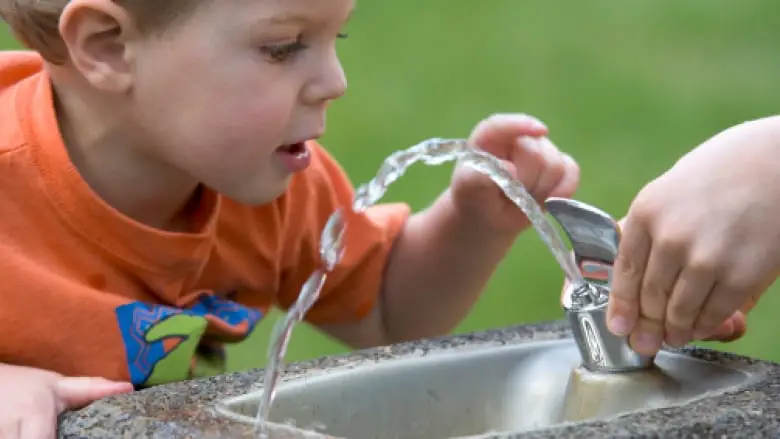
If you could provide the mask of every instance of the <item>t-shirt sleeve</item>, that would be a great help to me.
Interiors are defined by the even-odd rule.
[[[318,300],[305,317],[306,321],[316,325],[354,323],[371,312],[381,291],[386,262],[396,239],[401,232],[410,214],[409,206],[402,203],[386,203],[373,206],[365,210],[362,214],[349,216],[345,238],[345,251],[338,265],[328,276]],[[354,189],[343,169],[318,143],[311,142],[312,163],[307,170],[294,176],[280,209],[282,216],[284,240],[278,305],[284,309],[289,308],[297,299],[300,290],[308,278],[321,264],[319,250],[321,233],[330,215],[340,208],[349,211],[354,195]]]

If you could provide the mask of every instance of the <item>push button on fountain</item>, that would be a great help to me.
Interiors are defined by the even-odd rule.
[[[612,266],[602,262],[594,261],[584,260],[579,266],[583,276],[586,279],[607,283],[611,278]]]

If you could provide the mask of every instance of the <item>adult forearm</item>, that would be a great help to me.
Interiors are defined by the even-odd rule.
[[[393,251],[385,277],[382,306],[384,325],[389,339],[394,342],[444,335],[452,330],[467,314],[479,296],[496,267],[511,246],[517,234],[500,235],[478,226],[457,215],[451,200],[449,192],[445,192],[430,208],[410,218]]]

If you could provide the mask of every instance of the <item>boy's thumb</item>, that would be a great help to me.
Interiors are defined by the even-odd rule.
[[[119,382],[107,380],[103,378],[83,377],[69,377],[59,379],[55,386],[55,391],[59,401],[63,410],[71,410],[80,408],[100,399],[110,396],[117,395],[130,392],[134,390],[132,384],[128,382]]]

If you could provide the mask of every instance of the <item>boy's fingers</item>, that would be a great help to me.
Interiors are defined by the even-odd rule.
[[[612,272],[612,289],[608,306],[607,318],[610,331],[617,335],[626,335],[630,333],[636,324],[639,316],[640,287],[642,282],[650,251],[651,243],[650,238],[643,226],[629,219],[625,224],[618,255]]]
[[[738,311],[725,321],[711,334],[702,340],[706,341],[710,341],[729,342],[734,341],[742,337],[746,332],[747,327],[745,315],[742,312]]]
[[[566,167],[565,156],[550,142],[540,138],[539,145],[539,150],[542,160],[539,166],[540,168],[539,175],[535,185],[527,188],[532,195],[542,204],[549,195],[561,181],[565,175]]]
[[[776,281],[776,276],[767,276],[763,274],[772,272],[770,259],[762,257],[760,253],[756,253],[755,259],[740,258],[742,266],[729,266],[722,278],[717,280],[712,292],[703,305],[702,310],[695,325],[694,337],[700,339],[707,337],[716,332],[721,324],[728,319],[741,325],[734,330],[744,332],[746,328],[746,315],[754,307],[761,296]]]
[[[564,173],[557,186],[549,193],[549,197],[560,197],[569,198],[576,192],[580,179],[580,168],[576,161],[568,154],[564,153]]]
[[[507,114],[502,113],[495,114],[480,122],[475,128],[470,136],[472,141],[478,145],[504,144],[509,145],[519,137],[526,136],[540,137],[546,135],[548,131],[546,126],[539,120],[530,115],[520,114]]]
[[[704,304],[714,285],[714,279],[705,271],[687,268],[681,273],[670,299],[666,314],[666,342],[675,347],[680,347],[689,342],[693,339],[694,326]]]
[[[740,290],[724,283],[720,283],[716,282],[712,291],[706,299],[701,311],[695,324],[694,337],[698,339],[702,339],[717,330],[720,325],[730,317],[738,310],[742,302],[739,297]]]
[[[655,246],[655,242],[651,247],[650,254],[641,287],[639,302],[640,321],[636,330],[636,334],[632,334],[632,348],[639,353],[646,355],[654,355],[661,347],[664,338],[665,328],[665,319],[670,292],[674,289],[680,270],[680,253],[675,249],[661,244]]]
[[[509,166],[514,166],[514,175],[532,194],[542,175],[542,169],[544,161],[543,151],[536,146],[537,142],[525,137],[514,139],[513,153],[509,154],[512,158]]]
[[[57,381],[55,388],[56,394],[63,405],[63,409],[75,409],[80,408],[100,399],[133,391],[132,384],[125,382],[116,382],[107,380],[102,378],[80,377],[74,378],[63,378]]]

